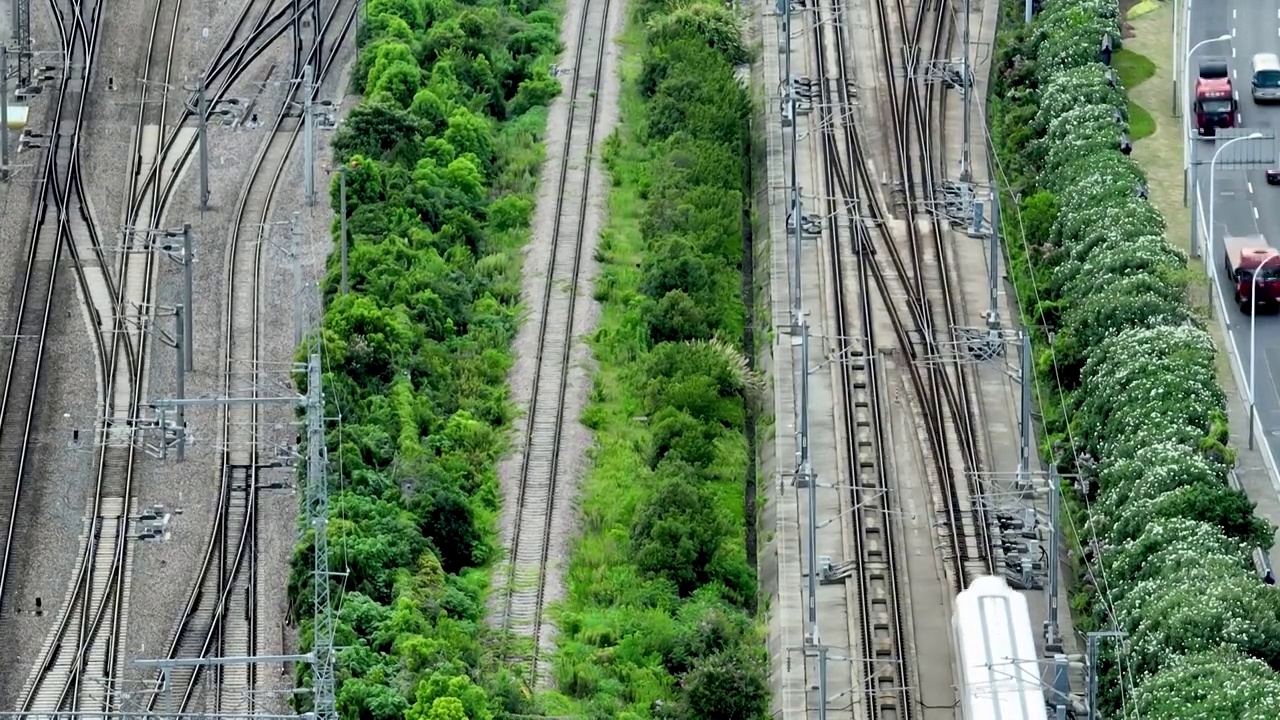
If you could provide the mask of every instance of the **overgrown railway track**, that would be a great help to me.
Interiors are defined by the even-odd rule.
[[[547,676],[542,657],[552,649],[551,628],[544,618],[548,584],[554,581],[547,570],[553,537],[568,534],[572,500],[563,489],[571,469],[560,464],[565,418],[564,410],[578,297],[585,289],[580,286],[580,272],[587,235],[588,198],[597,141],[598,99],[601,85],[611,0],[587,0],[579,21],[569,101],[569,118],[565,124],[559,166],[551,250],[539,303],[540,316],[534,380],[528,398],[527,423],[522,441],[518,486],[507,563],[498,580],[501,602],[500,621],[502,629],[518,642],[531,642],[531,647],[512,654],[512,659],[526,663],[529,685],[544,684]]]

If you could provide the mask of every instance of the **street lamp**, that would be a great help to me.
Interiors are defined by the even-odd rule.
[[[1214,223],[1215,205],[1216,196],[1215,192],[1216,164],[1221,153],[1229,146],[1239,141],[1263,138],[1263,133],[1255,132],[1247,136],[1238,137],[1223,143],[1214,154],[1210,164],[1210,189],[1208,236],[1206,240],[1206,260],[1208,264],[1211,282],[1216,279],[1216,273],[1213,257],[1213,240],[1216,227]]]
[[[1232,39],[1231,34],[1224,34],[1218,37],[1203,40],[1192,47],[1185,55],[1183,79],[1184,88],[1183,99],[1185,103],[1189,94],[1184,91],[1191,88],[1189,78],[1191,57],[1201,46],[1214,42],[1228,41]],[[1187,187],[1188,181],[1191,155],[1190,148],[1191,136],[1190,129],[1190,116],[1183,108],[1184,146],[1184,188]],[[1190,31],[1188,26],[1184,31]],[[1185,198],[1189,193],[1184,193]]]
[[[1257,299],[1257,284],[1263,270],[1268,263],[1280,257],[1278,254],[1273,254],[1262,261],[1254,271],[1251,283],[1250,310],[1251,315],[1250,320],[1249,375],[1248,389],[1249,401],[1249,424],[1248,449],[1254,449],[1254,430],[1256,399],[1256,321]]]

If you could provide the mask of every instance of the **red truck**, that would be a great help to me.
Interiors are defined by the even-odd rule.
[[[1195,88],[1194,110],[1198,134],[1202,137],[1212,137],[1216,135],[1216,128],[1234,128],[1237,108],[1237,104],[1229,75],[1228,66],[1225,60],[1210,60],[1199,64],[1199,75]]]
[[[1234,300],[1242,313],[1250,315],[1254,304],[1251,294],[1255,286],[1254,275],[1258,274],[1256,286],[1258,293],[1255,304],[1260,308],[1280,309],[1280,252],[1268,246],[1266,239],[1261,234],[1241,237],[1224,237],[1224,253],[1225,267],[1235,287]]]

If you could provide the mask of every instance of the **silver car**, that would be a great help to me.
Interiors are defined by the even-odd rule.
[[[1273,53],[1261,53],[1254,56],[1252,62],[1252,73],[1251,90],[1254,101],[1258,103],[1271,102],[1280,102],[1280,57]]]

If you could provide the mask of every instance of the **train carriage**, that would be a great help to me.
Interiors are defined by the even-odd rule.
[[[1034,636],[1027,600],[1000,577],[988,576],[978,578],[956,598],[952,628],[956,654],[957,677],[964,720],[1047,720],[1048,716]]]

